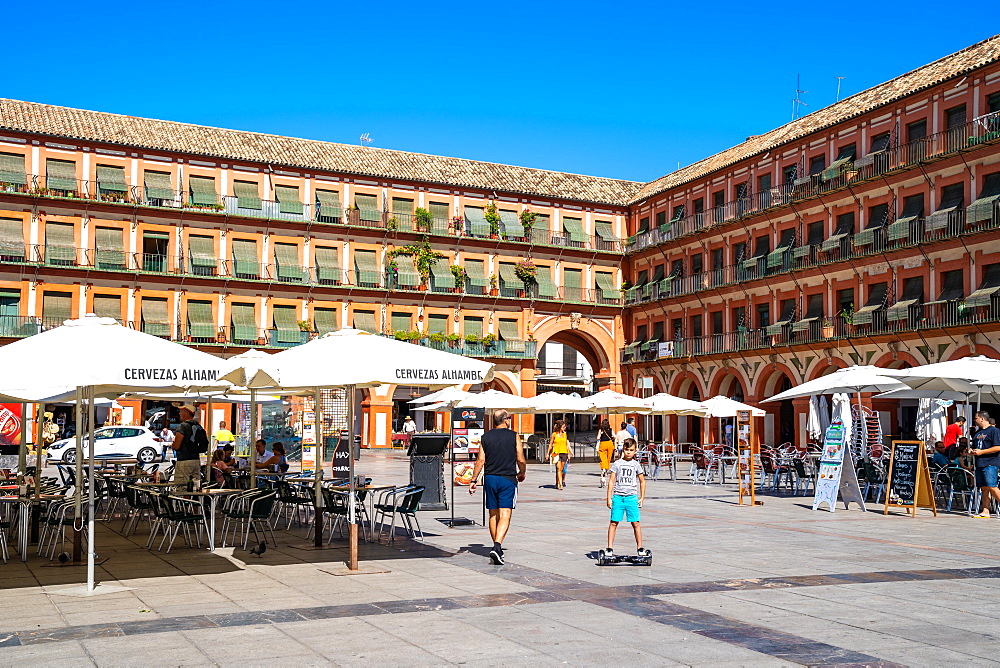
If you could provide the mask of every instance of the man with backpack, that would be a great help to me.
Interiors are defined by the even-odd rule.
[[[208,452],[209,443],[207,434],[204,429],[195,419],[196,409],[192,404],[185,404],[179,407],[179,411],[181,422],[174,434],[174,439],[171,445],[176,455],[176,461],[173,480],[177,488],[185,487],[190,480],[200,480],[200,455]]]

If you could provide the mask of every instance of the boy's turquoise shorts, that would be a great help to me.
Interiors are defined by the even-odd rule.
[[[623,517],[629,522],[640,522],[640,511],[638,503],[638,496],[633,494],[625,496],[621,495],[614,495],[612,499],[611,522],[618,522],[622,521]]]

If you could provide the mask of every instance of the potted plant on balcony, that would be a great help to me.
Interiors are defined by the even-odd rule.
[[[524,285],[526,292],[537,280],[537,268],[530,258],[519,261],[515,265],[514,272],[517,277]]]
[[[300,340],[303,344],[312,338],[312,327],[311,323],[307,320],[302,320],[297,322],[297,326],[300,332]]]
[[[446,339],[445,335],[441,333],[436,332],[428,335],[429,341],[433,344],[439,345],[445,343]]]
[[[410,336],[409,338],[410,332],[407,330],[398,330],[393,332],[393,336],[396,340],[401,341],[410,341]]]
[[[519,214],[519,218],[524,230],[524,234],[525,238],[530,239],[531,237],[531,230],[537,219],[538,215],[537,213],[533,212],[529,209],[526,209]]]
[[[852,302],[839,313],[839,314],[843,319],[846,324],[850,325],[854,325],[854,318],[855,310],[853,302]]]
[[[467,278],[467,274],[464,268],[460,265],[451,265],[450,270],[454,278],[454,292],[459,293],[463,292],[464,290]]]
[[[450,347],[456,347],[458,344],[461,338],[457,333],[448,334],[445,338]]]
[[[477,344],[480,342],[480,338],[474,334],[467,334],[464,339],[467,344]]]
[[[416,231],[421,232],[429,232],[432,224],[433,217],[429,210],[422,207],[419,207],[415,209],[413,218]]]
[[[499,279],[497,274],[491,274],[489,277],[489,284],[490,296],[498,296],[498,285]]]
[[[496,336],[492,333],[488,333],[482,337],[481,342],[484,347],[490,350],[494,345],[496,341]]]
[[[490,201],[484,212],[484,217],[490,228],[490,235],[491,239],[499,239],[501,219],[494,201]]]
[[[420,340],[423,336],[421,332],[417,330],[413,330],[408,333],[408,339],[411,343],[415,344],[419,344]]]
[[[386,223],[386,229],[393,232],[397,231],[399,226],[399,221],[395,216],[391,216]]]
[[[463,216],[456,216],[452,218],[450,225],[451,232],[457,236],[461,236],[464,234],[465,226],[465,221]]]
[[[832,319],[828,317],[824,317],[822,321],[821,330],[821,334],[822,338],[827,339],[834,337],[834,329]]]

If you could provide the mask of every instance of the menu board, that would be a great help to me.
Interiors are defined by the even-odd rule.
[[[831,513],[835,511],[839,491],[845,451],[844,432],[844,424],[839,420],[834,420],[826,431],[825,438],[818,471],[814,501],[812,509],[817,510],[821,504],[826,503]]]
[[[886,515],[890,506],[902,507],[915,518],[917,508],[927,508],[937,515],[925,445],[924,441],[892,441],[887,480],[887,491],[884,510]]]

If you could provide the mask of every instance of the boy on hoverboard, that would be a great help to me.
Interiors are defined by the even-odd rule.
[[[642,547],[640,512],[645,493],[645,479],[641,464],[636,460],[637,444],[634,439],[626,439],[623,444],[622,457],[611,465],[607,491],[607,504],[611,512],[608,534],[608,549],[599,551],[598,560],[599,565],[624,561],[651,566],[651,552]],[[636,557],[614,556],[613,545],[618,524],[623,518],[632,524],[638,551]]]

